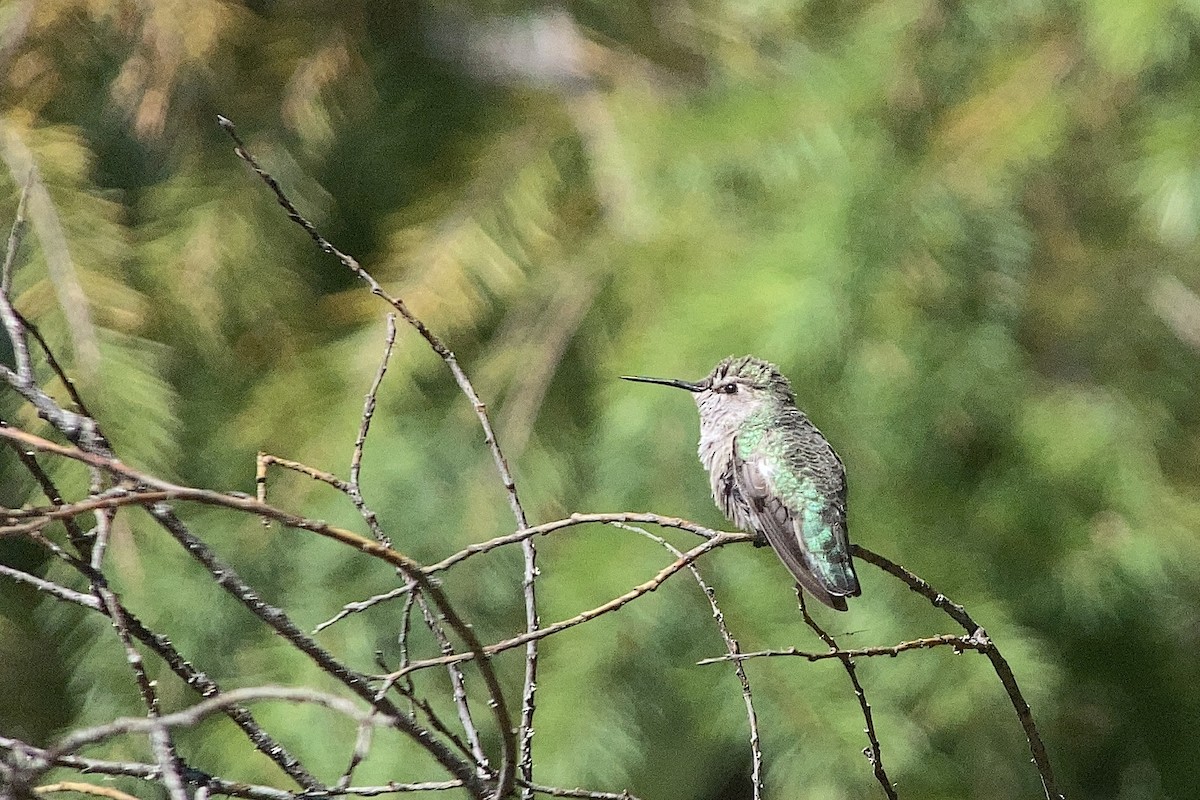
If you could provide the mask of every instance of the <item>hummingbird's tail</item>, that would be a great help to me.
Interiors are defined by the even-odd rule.
[[[820,583],[812,574],[802,573],[797,576],[799,586],[825,605],[838,611],[848,611],[846,596],[833,594]]]
[[[809,553],[798,548],[776,547],[776,552],[801,587],[823,604],[839,611],[848,611],[847,597],[861,595],[861,589],[848,556],[844,562],[837,560],[830,560],[822,564]]]

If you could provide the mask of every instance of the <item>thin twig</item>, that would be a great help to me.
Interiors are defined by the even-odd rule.
[[[19,195],[17,208],[7,241],[3,263],[0,267],[0,295],[8,297],[11,290],[16,257],[24,237],[26,218],[26,204],[30,186],[28,180]]]
[[[371,385],[364,399],[364,406],[350,464],[350,477],[343,490],[360,514],[379,543],[390,548],[391,542],[379,523],[377,514],[366,502],[361,489],[361,473],[363,453],[376,406],[378,392],[390,362],[397,332],[394,314],[388,314],[383,354]],[[447,668],[456,709],[480,777],[490,773],[490,765],[482,747],[480,735],[469,708],[464,676],[458,664],[449,664]],[[454,648],[440,623],[424,596],[417,590],[412,595],[420,606],[423,619],[444,654],[453,652]]]
[[[191,728],[232,705],[269,700],[318,705],[347,717],[357,723],[372,720],[379,726],[392,726],[394,720],[387,716],[377,717],[360,709],[350,700],[309,689],[273,686],[264,686],[231,690],[218,697],[203,701],[181,711],[151,719],[144,717],[123,717],[104,724],[72,731],[53,745],[43,750],[33,770],[35,775],[50,769],[61,757],[73,753],[82,747],[116,737],[133,734],[147,734],[160,727],[171,728]]]
[[[873,714],[862,685],[857,676],[857,671],[852,658],[839,648],[834,637],[826,632],[809,614],[805,604],[804,594],[798,584],[795,589],[800,611],[805,622],[828,646],[832,652],[838,652],[837,656],[850,680],[866,725],[865,731],[869,744],[863,751],[873,769],[874,776],[880,784],[889,800],[897,800],[896,791],[883,765],[881,747],[874,724]]]
[[[571,789],[554,787],[535,784],[528,786],[536,793],[555,797],[586,798],[593,800],[638,800],[640,799],[626,791],[616,793],[588,790],[577,788]]]
[[[354,771],[368,756],[372,740],[373,728],[370,722],[365,721],[358,724],[355,743],[348,765],[339,778],[331,787],[335,790],[344,789],[350,786]]]
[[[475,756],[468,744],[445,724],[430,703],[409,690],[407,683],[411,684],[411,675],[406,675],[399,681],[381,686],[381,693],[394,688],[428,719],[430,727],[450,741],[466,758],[474,760]],[[488,778],[492,776],[490,771],[484,770],[479,772],[481,778]]]
[[[800,651],[793,647],[784,649],[768,650],[718,656],[701,660],[696,664],[701,666],[730,661],[744,661],[752,659],[772,657],[799,657],[810,662],[845,657],[853,658],[864,657],[896,657],[902,652],[919,649],[929,649],[940,646],[951,646],[956,653],[969,649],[983,652],[986,646],[969,636],[944,634],[936,636],[901,642],[892,646],[880,646],[855,649],[839,649],[816,652]]]
[[[630,523],[647,524],[684,530],[705,538],[711,538],[724,534],[684,519],[647,513],[617,512],[613,513],[573,514],[569,517],[545,523],[483,542],[474,544],[434,564],[425,567],[425,574],[430,575],[441,572],[471,557],[536,536],[545,536],[575,526],[587,524],[609,524]],[[314,627],[314,634],[344,619],[353,613],[365,611],[381,603],[401,597],[408,593],[408,587],[399,587],[359,601],[347,603],[338,614]],[[750,541],[753,537],[746,535],[746,540]]]
[[[27,584],[58,599],[73,603],[92,610],[101,610],[100,601],[93,595],[76,591],[37,576],[29,574],[0,563],[0,574],[11,579]]]
[[[17,377],[22,381],[30,383],[33,379],[32,367],[23,326],[9,296],[11,285],[11,276],[16,256],[24,234],[25,210],[26,199],[29,189],[28,184],[21,192],[16,214],[8,239],[3,264],[0,268],[0,318],[6,330],[12,346]]]
[[[79,445],[86,451],[112,456],[112,452],[103,436],[99,434],[95,421],[88,416],[63,409],[56,400],[35,384],[31,379],[25,380],[16,372],[0,363],[0,377],[5,381],[34,407],[39,416],[49,423],[70,441]]]
[[[111,535],[113,522],[117,512],[117,508],[100,508],[95,511],[96,523],[93,527],[87,540],[88,557],[92,567],[99,572],[106,552]],[[96,467],[89,467],[90,473],[89,495],[99,495],[108,484],[106,474]]]
[[[1047,800],[1062,800],[1063,796],[1057,789],[1049,758],[1028,704],[1024,698],[1009,665],[981,626],[977,625],[963,607],[953,602],[923,579],[896,563],[855,543],[852,547],[854,556],[870,563],[905,583],[913,591],[920,594],[962,626],[970,637],[986,644],[985,654],[991,663],[1008,696],[1026,736],[1035,766],[1039,773]]]
[[[344,493],[349,493],[350,485],[345,481],[333,474],[299,462],[266,453],[260,452],[257,457],[257,464],[262,476],[261,480],[256,478],[256,482],[261,488],[258,498],[261,502],[265,502],[266,469],[273,465],[303,474],[313,479],[327,484]]]
[[[155,685],[146,672],[142,657],[133,642],[122,606],[105,582],[95,582],[93,586],[106,608],[114,629],[125,653],[126,660],[134,675],[135,683],[147,709],[147,719],[153,723],[148,732],[151,749],[159,763],[165,788],[172,800],[188,800],[181,775],[182,765],[168,729],[161,724],[160,706]],[[99,564],[93,562],[92,568],[99,570]]]
[[[452,688],[452,695],[459,718],[462,725],[470,748],[470,752],[477,764],[481,775],[486,775],[490,770],[490,765],[482,746],[479,733],[473,721],[468,701],[464,677],[460,667],[457,663],[446,665]],[[442,653],[448,655],[456,652],[422,593],[417,592],[415,597],[426,625],[435,638]]]
[[[755,800],[759,800],[763,794],[762,773],[763,761],[757,717],[749,680],[739,657],[741,647],[727,625],[724,615],[715,598],[715,591],[703,578],[696,564],[692,562],[688,568],[708,601],[719,631],[726,646],[728,658],[733,661],[735,674],[741,686],[742,694],[747,713],[752,761],[752,795]],[[611,523],[616,527],[637,533],[659,544],[678,558],[683,558],[683,553],[665,539],[640,527],[623,523]]]
[[[162,659],[173,672],[204,699],[213,699],[221,694],[221,687],[205,673],[197,669],[179,654],[167,637],[155,633],[148,628],[113,595],[110,601],[123,613],[128,631]],[[309,790],[323,788],[322,784],[313,777],[296,757],[261,728],[249,710],[235,703],[225,709],[226,715],[245,732],[251,743],[301,786]],[[89,563],[71,555],[57,545],[41,536],[30,537],[78,572],[94,586],[105,585],[105,578],[93,569]],[[96,605],[95,610],[110,615],[110,607],[95,596],[88,596]]]
[[[515,483],[484,404],[451,350],[407,306],[403,300],[387,293],[379,282],[352,257],[336,248],[298,210],[275,179],[260,165],[241,140],[232,121],[219,115],[218,122],[235,144],[235,152],[270,189],[289,218],[303,229],[322,251],[334,257],[369,286],[372,293],[383,299],[411,326],[419,333],[446,365],[477,416],[519,530],[529,526]],[[501,726],[502,763],[496,797],[503,797],[512,787],[511,766],[507,761],[515,746],[520,749],[516,756],[516,767],[523,780],[532,781],[532,727],[535,704],[537,657],[536,638],[531,637],[527,648],[520,725],[516,738],[508,726]],[[535,587],[537,571],[535,549],[531,542],[522,543],[524,558],[523,591],[526,609],[526,632],[531,635],[539,626]]]
[[[475,555],[485,553],[500,547],[522,541],[534,536],[546,535],[563,528],[592,523],[624,523],[647,524],[684,530],[708,539],[730,535],[704,527],[684,519],[647,513],[618,512],[614,513],[574,513],[569,517],[526,528],[507,535],[471,545],[456,553],[426,567],[425,572],[430,575],[443,571]],[[754,537],[743,535],[748,541]]]
[[[364,399],[364,407],[352,455],[349,476],[350,485],[357,488],[360,484],[361,465],[366,440],[376,407],[376,398],[393,352],[397,332],[395,314],[389,313],[386,318],[386,328],[384,352],[371,385]]]
[[[91,417],[93,416],[80,395],[77,386],[55,356],[53,351],[37,326],[18,312],[17,317],[22,325],[38,344],[47,360],[47,364],[55,375],[63,385],[77,410],[86,416]]]
[[[320,632],[347,617],[353,613],[365,611],[370,608],[383,602],[405,596],[407,603],[412,595],[412,587],[406,584],[383,593],[365,599],[365,600],[346,603],[340,611],[330,619],[320,623],[313,628],[314,635]]]
[[[683,556],[662,569],[654,577],[612,600],[572,617],[508,639],[488,645],[483,648],[485,654],[491,656],[525,644],[532,638],[540,639],[587,622],[605,614],[619,610],[632,601],[659,588],[667,579],[710,551],[729,544],[751,540],[749,534],[721,534],[685,552]],[[415,671],[452,663],[460,663],[476,658],[475,653],[459,653],[451,655],[415,661],[406,668],[383,677],[394,679]]]
[[[74,781],[64,781],[56,783],[41,785],[34,789],[34,794],[43,795],[58,792],[72,792],[110,798],[110,800],[138,800],[138,798],[112,787]]]
[[[0,155],[7,163],[11,174],[29,176],[27,182],[29,217],[31,224],[37,235],[49,274],[72,338],[77,364],[89,375],[98,367],[100,356],[96,331],[72,256],[63,220],[37,167],[34,154],[13,125],[0,132],[5,138],[4,147],[0,149]]]
[[[32,453],[27,452],[17,442],[9,441],[9,445],[23,465],[37,483],[43,494],[52,505],[59,506],[64,505],[64,500],[55,482],[43,468]],[[80,555],[86,558],[90,549],[91,539],[80,527],[74,517],[69,517],[62,520],[69,539]],[[0,427],[7,427],[7,423],[0,418]]]

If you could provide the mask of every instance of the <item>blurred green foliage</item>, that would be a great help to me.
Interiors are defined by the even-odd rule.
[[[909,567],[970,609],[1005,651],[1032,704],[1067,796],[1129,800],[1192,796],[1200,784],[1200,746],[1189,732],[1200,717],[1200,403],[1196,403],[1200,340],[1200,15],[1193,3],[1145,0],[831,3],[812,0],[530,3],[6,1],[0,5],[0,219],[6,228],[34,163],[45,201],[34,203],[14,301],[58,349],[126,462],[199,486],[251,490],[257,449],[345,474],[362,401],[381,354],[384,307],[286,220],[213,122],[228,115],[300,207],[453,346],[491,407],[533,521],[589,510],[650,510],[722,526],[695,455],[696,417],[686,396],[615,382],[621,372],[697,378],[723,355],[751,352],[782,364],[807,410],[848,462],[853,538]],[[749,797],[747,727],[732,670],[692,665],[723,650],[704,598],[684,574],[650,597],[544,644],[535,746],[538,779],[680,800]],[[472,414],[441,362],[404,328],[367,449],[363,488],[401,550],[430,561],[514,524]],[[1033,798],[1040,789],[1009,702],[982,659],[941,650],[860,663],[892,777],[905,798]],[[0,731],[42,742],[69,728],[141,710],[107,625],[7,583],[0,585]],[[111,554],[126,603],[224,685],[326,683],[219,590],[163,533],[133,512],[122,514]],[[747,665],[761,713],[770,798],[876,796],[856,702],[838,665],[772,660]],[[210,510],[186,509],[192,528],[305,627],[396,581],[389,569],[321,540]],[[541,543],[543,621],[568,617],[644,581],[668,559],[659,547],[624,531],[588,527]],[[769,552],[732,547],[701,564],[744,648],[821,646],[798,621],[787,575]],[[864,596],[831,623],[846,645],[884,644],[950,630],[945,621],[894,581],[864,567]],[[523,626],[516,551],[464,564],[446,583],[484,637],[503,638]],[[260,782],[283,780],[225,721],[182,735],[184,755],[204,770]],[[263,706],[259,717],[326,780],[343,769],[354,741],[330,752],[328,718],[317,710]],[[376,649],[394,661],[399,607],[382,607],[331,628],[320,641],[368,672]],[[356,526],[349,504],[305,479],[273,476],[273,502],[308,515]],[[362,780],[412,779],[437,773],[409,744],[382,736]],[[15,458],[0,457],[0,501],[38,500]],[[2,561],[68,579],[33,547],[3,539]],[[0,393],[2,418],[40,430],[12,393]],[[192,701],[187,689],[161,674],[168,709]],[[521,657],[513,651],[499,663],[516,697]],[[143,742],[124,741],[106,755],[147,759]],[[76,468],[53,464],[65,487],[85,485]]]

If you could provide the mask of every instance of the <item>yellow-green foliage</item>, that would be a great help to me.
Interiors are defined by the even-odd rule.
[[[1196,620],[1200,610],[1200,419],[1196,377],[1200,372],[1200,98],[1192,5],[1160,0],[815,3],[802,0],[570,4],[590,82],[492,80],[483,58],[427,41],[448,4],[19,2],[0,4],[0,228],[7,231],[22,186],[30,182],[29,232],[19,258],[13,300],[55,347],[125,460],[167,478],[220,489],[253,491],[254,452],[264,450],[346,475],[362,402],[382,352],[384,306],[286,218],[213,122],[225,113],[305,213],[448,341],[489,405],[533,522],[581,511],[649,510],[722,526],[695,455],[696,413],[684,393],[641,392],[614,379],[630,373],[699,378],[723,355],[753,353],[782,365],[804,407],[847,461],[852,538],[903,563],[966,606],[1004,649],[1031,702],[1068,797],[1187,797],[1196,791]],[[539,779],[672,800],[748,797],[748,736],[739,688],[729,667],[692,665],[724,651],[704,598],[686,573],[619,613],[544,643],[535,746]],[[425,562],[514,528],[474,415],[441,362],[403,325],[365,456],[363,488],[397,547]],[[1027,798],[1041,791],[1017,722],[984,659],[943,649],[859,662],[892,778],[906,798]],[[108,624],[0,583],[0,729],[45,742],[61,729],[142,711]],[[126,603],[224,685],[324,683],[313,668],[220,592],[143,514],[123,511],[110,552]],[[761,716],[770,798],[865,797],[881,793],[863,757],[862,716],[839,665],[786,659],[747,664]],[[251,518],[183,508],[196,533],[307,629],[398,580],[386,566],[299,532],[263,528]],[[541,541],[543,621],[566,618],[643,582],[671,558],[636,534],[590,525]],[[700,563],[744,648],[821,646],[798,621],[788,576],[767,550],[716,551]],[[849,647],[953,631],[917,596],[863,565],[864,596],[829,624]],[[485,641],[523,630],[518,552],[478,558],[445,580]],[[275,706],[261,718],[328,781],[346,766],[355,732],[341,730],[338,749],[322,712]],[[286,784],[224,721],[184,735],[181,750],[194,766],[231,778]],[[395,663],[399,604],[344,621],[318,638],[356,668],[372,672],[374,650]],[[349,503],[307,479],[272,474],[271,501],[305,515],[360,526]],[[381,735],[363,781],[445,777],[409,743]],[[465,3],[461,41],[541,3]],[[0,496],[6,505],[41,501],[14,458],[0,456]],[[0,417],[40,430],[34,413],[0,390]],[[0,560],[39,570],[38,555],[0,538]],[[169,709],[194,699],[155,663]],[[499,660],[515,707],[520,655]],[[143,744],[125,740],[105,757],[149,759]],[[55,465],[54,475],[77,492],[87,475]]]

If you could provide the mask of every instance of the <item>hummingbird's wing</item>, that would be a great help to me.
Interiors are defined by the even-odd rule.
[[[753,528],[763,534],[797,581],[822,603],[838,610],[847,610],[845,596],[859,596],[860,588],[853,570],[846,524],[846,497],[844,477],[840,475],[819,475],[774,456],[761,446],[753,452],[735,455],[735,479],[747,505]],[[829,447],[829,456],[837,457]]]

